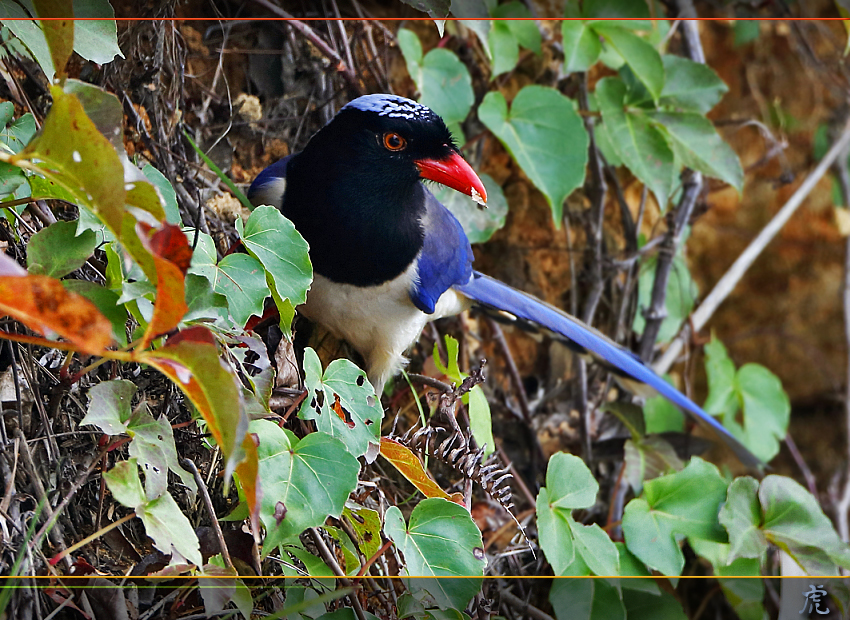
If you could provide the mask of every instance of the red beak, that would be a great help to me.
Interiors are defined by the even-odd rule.
[[[437,182],[469,196],[482,207],[486,206],[487,195],[483,184],[471,166],[457,153],[453,153],[444,159],[423,159],[415,162],[420,171],[421,177]]]

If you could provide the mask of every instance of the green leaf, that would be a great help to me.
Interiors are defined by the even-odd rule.
[[[487,208],[481,208],[468,197],[444,185],[436,184],[430,188],[438,200],[452,212],[462,225],[471,243],[484,243],[490,239],[494,233],[504,226],[508,210],[508,204],[501,187],[488,175],[483,173],[479,175],[485,187],[487,194]]]
[[[136,458],[116,464],[109,472],[103,474],[106,484],[116,501],[133,509],[144,525],[146,534],[152,539],[156,548],[166,555],[171,555],[171,563],[178,563],[180,558],[184,558],[197,566],[202,566],[202,560],[198,539],[189,521],[181,511],[172,497],[166,493],[152,500],[147,500],[139,479]]]
[[[329,515],[339,519],[348,495],[356,487],[359,464],[340,441],[322,432],[311,433],[300,441],[292,434],[265,420],[251,422],[249,432],[255,434],[258,440],[259,472],[258,479],[262,481],[260,517],[267,531],[263,547],[264,554],[285,542],[297,542],[299,535],[307,528],[322,525]]]
[[[821,509],[816,498],[793,479],[776,475],[768,475],[761,483],[758,494],[763,513],[762,529],[768,541],[785,550],[809,575],[838,575],[837,567],[850,568],[850,551],[847,544],[841,541],[831,522]]]
[[[662,475],[681,470],[683,465],[672,446],[662,438],[657,436],[652,436],[637,440],[631,439],[626,441],[624,449],[624,476],[636,494],[640,493],[644,481],[656,478]]]
[[[104,433],[111,436],[116,436],[127,432],[127,422],[132,413],[131,402],[137,388],[133,382],[121,379],[102,382],[94,386],[88,391],[89,404],[86,416],[79,422],[80,426],[89,425],[97,426]]]
[[[684,432],[684,416],[682,412],[666,398],[660,396],[656,396],[647,399],[643,408],[645,417],[646,433],[651,434],[661,433],[670,431],[680,433]],[[669,376],[665,375],[664,380],[672,384]]]
[[[94,304],[98,309],[112,324],[113,334],[117,342],[123,346],[127,346],[126,323],[128,317],[125,306],[118,304],[119,295],[114,291],[92,282],[81,280],[66,280],[61,281],[65,289],[83,296]]]
[[[675,537],[684,536],[723,541],[724,533],[718,522],[718,511],[726,496],[727,485],[714,466],[695,456],[683,471],[645,482],[643,496],[630,501],[625,508],[622,525],[627,547],[634,555],[649,567],[668,575],[679,575],[684,565],[684,557]]]
[[[632,32],[620,26],[615,22],[601,22],[593,24],[593,29],[619,54],[641,82],[645,85],[653,99],[657,101],[661,94],[665,81],[665,75],[664,66],[660,55],[654,47]]]
[[[60,278],[80,268],[92,254],[97,244],[97,239],[94,231],[88,230],[76,237],[77,224],[75,221],[57,221],[41,230],[32,237],[27,247],[27,261],[29,273],[45,275],[56,278]]]
[[[228,306],[232,319],[237,326],[243,326],[252,315],[262,316],[264,301],[271,293],[266,283],[265,272],[262,265],[255,257],[244,254],[234,253],[226,256],[219,262],[215,271],[215,279],[213,283],[213,290],[227,298]]]
[[[98,64],[104,64],[112,61],[116,56],[124,58],[117,41],[117,29],[114,17],[114,12],[108,0],[74,0],[73,4],[74,18],[74,50],[84,58]]]
[[[736,384],[743,406],[745,438],[745,443],[758,457],[767,462],[779,452],[780,442],[786,436],[790,420],[790,401],[782,386],[781,380],[766,368],[757,364],[750,363],[743,366],[737,371]]]
[[[491,80],[496,78],[500,74],[513,70],[517,63],[519,58],[519,45],[517,40],[506,22],[495,20],[489,34],[489,44],[493,57]]]
[[[620,582],[622,589],[638,590],[656,596],[661,592],[651,573],[648,568],[629,551],[624,543],[620,542],[614,542],[619,554],[620,575],[624,577],[646,577],[646,579],[624,579]]]
[[[624,21],[613,22],[617,24],[623,23],[623,27],[641,28],[646,29],[649,24],[644,21],[629,22],[624,20],[640,20],[651,16],[648,6],[643,0],[583,0],[582,5],[582,16],[588,18],[617,18]]]
[[[661,591],[659,596],[640,591],[628,589],[623,591],[623,600],[629,620],[687,620],[688,616],[684,612],[681,605],[673,595],[665,591]]]
[[[558,620],[626,620],[625,610],[618,588],[610,582],[615,580],[596,579],[565,578],[554,580],[548,597]]]
[[[30,15],[14,2],[2,2],[0,6],[0,17],[3,21],[3,25],[8,27],[11,31],[26,47],[30,51],[49,81],[52,81],[55,74],[55,70],[49,48],[43,32],[36,22],[29,19]]]
[[[762,559],[767,549],[767,540],[760,528],[762,515],[758,497],[759,482],[748,476],[735,478],[729,488],[726,504],[721,508],[719,515],[719,521],[726,529],[729,535],[730,547],[728,554],[728,561],[743,558]]]
[[[662,57],[666,75],[666,79],[659,101],[660,106],[667,106],[684,111],[690,111],[706,114],[719,102],[728,90],[727,86],[709,66],[680,56],[667,54]]]
[[[656,129],[642,111],[624,107],[627,86],[618,78],[603,78],[597,85],[596,94],[598,103],[611,145],[619,157],[632,173],[653,192],[662,210],[665,210],[673,186],[674,168],[674,156],[663,134]]]
[[[650,114],[651,119],[668,138],[679,162],[708,176],[722,180],[742,192],[744,176],[738,156],[718,134],[710,121],[698,113],[684,112],[680,113],[658,112]]]
[[[564,67],[566,72],[574,72],[587,71],[599,58],[602,48],[599,35],[589,26],[588,22],[569,20],[561,23],[565,62]]]
[[[400,0],[404,3],[420,11],[427,12],[433,19],[445,19],[449,14],[451,4],[451,0]]]
[[[401,511],[395,505],[386,510],[384,532],[394,543],[403,556],[405,564],[403,571],[408,576],[426,577],[426,579],[411,579],[407,582],[412,592],[423,590],[428,592],[436,605],[444,609],[450,608],[463,609],[479,590],[483,582],[484,558],[481,534],[467,510],[461,506],[440,498],[428,498],[419,503],[411,513],[409,523],[405,524]],[[482,578],[446,579],[446,577],[479,576]],[[438,580],[432,577],[445,577]]]
[[[555,226],[560,227],[563,214],[563,204],[568,195],[583,183],[588,154],[588,137],[583,124],[571,101],[552,88],[532,85],[523,88],[516,96],[509,112],[505,97],[500,92],[491,92],[486,95],[478,110],[479,119],[497,136],[535,186],[543,193],[552,210]]]
[[[29,142],[35,134],[37,129],[35,124],[35,120],[32,114],[26,113],[16,120],[10,123],[11,115],[9,112],[14,112],[14,105],[10,102],[2,102],[10,107],[4,108],[5,112],[0,120],[0,127],[5,127],[0,133],[0,141],[7,146],[10,152],[17,153],[21,151]]]
[[[582,460],[576,456],[557,452],[550,460],[546,478],[547,486],[541,489],[537,499],[537,514],[540,545],[557,576],[566,574],[576,558],[580,558],[587,570],[598,575],[619,575],[619,554],[608,536],[596,523],[588,526],[577,523],[571,515],[573,509],[587,507],[595,503],[598,484]]]
[[[673,258],[672,267],[668,278],[665,300],[665,308],[667,315],[663,321],[657,337],[657,342],[668,342],[674,338],[683,324],[688,318],[694,307],[698,293],[698,289],[691,275],[684,257],[679,253]],[[646,308],[650,307],[657,266],[657,256],[653,255],[645,260],[641,261],[638,288],[638,308]],[[642,334],[646,324],[645,318],[642,312],[638,311],[635,316],[632,328],[637,334]]]
[[[354,456],[360,456],[366,453],[370,443],[378,445],[383,411],[365,372],[348,360],[338,359],[331,362],[323,374],[321,362],[313,349],[308,347],[305,351],[303,365],[305,376],[305,387],[308,391],[308,397],[304,399],[298,416],[304,420],[314,420],[319,430],[339,439]],[[342,409],[335,407],[337,398]],[[347,419],[342,420],[340,413]]]
[[[145,164],[141,171],[145,176],[158,191],[163,200],[166,219],[168,223],[179,225],[183,223],[180,214],[175,190],[169,181],[160,171],[150,164]]]
[[[346,506],[342,514],[348,521],[356,535],[358,546],[366,557],[370,558],[377,553],[381,545],[381,522],[380,515],[374,510],[367,508]]]
[[[293,315],[293,307],[306,302],[306,294],[313,277],[313,272],[308,253],[308,245],[292,223],[275,208],[270,206],[260,206],[253,210],[243,230],[241,219],[237,218],[236,227],[247,251],[258,260],[269,274],[269,287],[274,294],[275,301],[281,313],[282,328],[287,334]],[[287,300],[289,304],[284,304],[282,300]]]
[[[459,123],[466,119],[474,99],[470,74],[466,67],[453,52],[442,48],[433,49],[423,57],[421,44],[415,34],[405,29],[400,29],[397,35],[399,44],[406,61],[408,70],[420,93],[419,101],[441,116],[447,125]]]
[[[527,6],[516,0],[496,6],[491,13],[494,18],[503,19],[518,43],[523,47],[532,51],[537,55],[541,54],[542,37],[536,21],[530,20],[532,15]]]
[[[740,404],[736,390],[735,376],[736,372],[734,362],[729,358],[725,347],[721,341],[712,335],[712,339],[704,348],[706,359],[705,363],[709,392],[703,408],[709,414],[722,416],[724,424],[728,426],[727,421],[731,422],[739,409]]]
[[[736,20],[733,27],[734,39],[734,47],[740,47],[756,40],[760,35],[760,23],[756,20]]]
[[[188,273],[185,280],[185,301],[189,309],[182,319],[184,323],[208,321],[216,322],[221,321],[227,321],[229,317],[228,304],[227,299],[224,295],[214,292],[208,279],[193,273]]]
[[[87,414],[80,423],[98,426],[103,432],[110,435],[127,434],[132,438],[129,448],[129,456],[136,459],[145,472],[147,500],[152,500],[167,492],[167,475],[169,470],[177,474],[193,496],[197,490],[194,478],[179,465],[172,429],[168,419],[162,414],[158,420],[154,418],[146,404],[142,402],[135,412],[130,412],[130,403],[137,387],[131,382],[119,379],[100,383],[89,390],[90,405]]]

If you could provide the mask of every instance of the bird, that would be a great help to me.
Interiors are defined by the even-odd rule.
[[[631,388],[637,383],[648,387],[671,401],[727,444],[746,466],[759,467],[763,464],[717,420],[648,367],[634,353],[568,313],[473,269],[472,247],[458,219],[427,189],[426,182],[441,184],[467,195],[483,207],[488,194],[480,178],[464,158],[442,118],[428,107],[408,98],[390,94],[369,94],[351,100],[297,152],[265,168],[252,182],[247,195],[253,205],[270,205],[280,210],[307,242],[315,276],[305,302],[297,311],[349,343],[364,359],[368,379],[379,395],[387,381],[404,367],[406,351],[413,345],[428,322],[476,307],[501,318],[542,327],[575,350],[605,364]]]

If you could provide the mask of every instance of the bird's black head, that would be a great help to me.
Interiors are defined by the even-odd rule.
[[[443,120],[427,107],[405,98],[392,95],[365,95],[347,104],[328,124],[312,137],[305,149],[288,162],[282,210],[308,242],[315,271],[335,281],[361,285],[382,283],[403,272],[421,249],[424,236],[421,220],[425,213],[427,194],[420,180],[425,179],[443,184],[468,195],[481,204],[486,201],[486,192],[479,178],[460,154]]]
[[[481,204],[486,203],[486,193],[479,178],[461,156],[444,121],[428,107],[403,97],[385,94],[363,95],[345,105],[329,124],[314,136],[303,152],[308,156],[318,157],[328,164],[328,154],[332,153],[339,174],[352,174],[370,183],[373,193],[385,188],[392,193],[400,192],[409,193],[421,178],[441,183],[468,195]]]

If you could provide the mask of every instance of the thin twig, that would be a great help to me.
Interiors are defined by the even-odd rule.
[[[491,318],[487,317],[488,322],[495,339],[503,354],[510,378],[516,394],[523,420],[527,424],[531,424],[531,413],[527,394],[514,359],[511,353],[503,332],[497,322]]]
[[[536,620],[555,620],[551,616],[508,591],[503,589],[499,594],[500,599],[505,602],[518,611],[525,617],[533,618]]]
[[[194,462],[185,458],[181,460],[181,466],[191,472],[199,489],[206,508],[209,514],[213,529],[218,539],[222,557],[227,568],[236,572],[227,546],[206,485],[201,475]]]
[[[324,541],[319,531],[314,527],[309,529],[312,538],[324,561],[332,570],[344,587],[353,587],[351,582],[347,577],[337,562],[334,556]],[[365,620],[365,616],[361,606],[355,589],[348,597],[350,601],[358,620]]]
[[[664,355],[653,365],[653,369],[660,374],[667,372],[679,355],[692,333],[696,333],[703,328],[723,301],[727,298],[750,267],[796,211],[826,172],[850,143],[850,122],[843,127],[840,137],[821,161],[774,217],[744,251],[722,277],[694,313],[676,338],[672,341]]]

